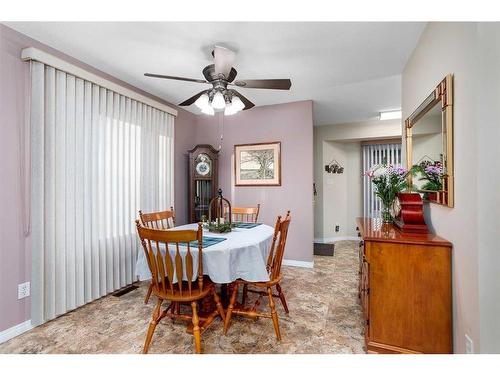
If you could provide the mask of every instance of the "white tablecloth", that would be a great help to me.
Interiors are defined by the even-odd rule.
[[[234,281],[239,278],[249,281],[268,281],[269,279],[266,269],[267,256],[271,245],[274,229],[266,224],[261,224],[254,228],[250,229],[235,228],[229,233],[222,234],[212,233],[207,230],[203,230],[203,236],[210,237],[224,237],[226,240],[203,249],[203,268],[204,274],[208,275],[213,282],[220,283],[229,283]],[[146,260],[142,246],[139,250],[136,269],[136,273],[140,280],[150,279],[151,275]],[[173,228],[172,230],[191,229],[197,229],[197,224],[189,224]],[[197,264],[197,248],[193,252],[194,264]]]

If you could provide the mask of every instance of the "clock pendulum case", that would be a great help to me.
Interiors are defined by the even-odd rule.
[[[218,158],[219,152],[209,144],[196,145],[192,150],[188,150],[189,158],[189,190],[188,194],[189,198],[189,216],[191,222],[198,222],[202,220],[202,216],[208,217],[208,210],[210,201],[217,195],[218,185]]]

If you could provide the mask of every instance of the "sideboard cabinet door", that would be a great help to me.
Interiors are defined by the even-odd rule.
[[[392,225],[377,227],[368,219],[357,219],[363,244],[360,248],[360,271],[359,296],[365,322],[365,336],[367,351],[371,353],[452,353],[452,305],[451,282],[451,243],[433,234],[405,235]]]

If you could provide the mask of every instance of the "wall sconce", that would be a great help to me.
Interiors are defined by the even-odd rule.
[[[333,173],[342,174],[344,171],[344,167],[339,164],[334,158],[329,164],[325,165],[325,171],[328,173]]]

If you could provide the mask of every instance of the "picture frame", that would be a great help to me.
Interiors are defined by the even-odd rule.
[[[281,186],[281,141],[272,142],[234,145],[234,150],[235,186]]]

